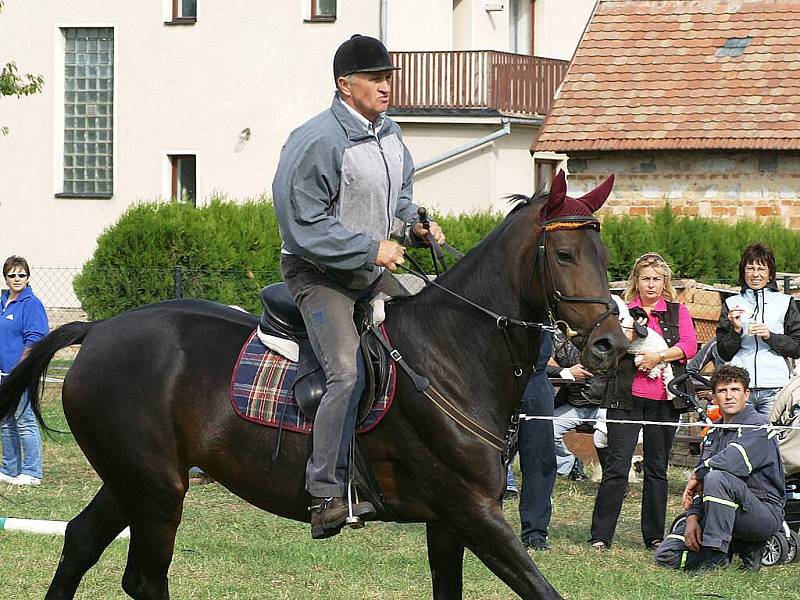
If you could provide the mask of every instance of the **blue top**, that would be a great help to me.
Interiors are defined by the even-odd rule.
[[[33,293],[31,287],[27,286],[16,299],[9,302],[10,291],[5,289],[0,296],[0,372],[8,374],[19,361],[25,348],[30,346],[45,336],[49,331],[48,320],[43,304]]]

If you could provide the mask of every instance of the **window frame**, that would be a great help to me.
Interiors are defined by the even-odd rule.
[[[197,5],[194,16],[185,16],[181,15],[182,5],[182,0],[172,0],[172,14],[171,21],[165,21],[164,25],[194,25],[197,21]]]
[[[338,9],[337,0],[333,0],[334,4],[332,15],[328,14],[320,14],[319,9],[319,0],[310,0],[310,17],[305,21],[310,22],[335,22],[338,15]]]
[[[170,164],[170,199],[184,202],[184,197],[178,196],[179,178],[179,161],[191,158],[194,162],[194,195],[191,199],[191,204],[197,207],[197,155],[188,153],[167,154]]]

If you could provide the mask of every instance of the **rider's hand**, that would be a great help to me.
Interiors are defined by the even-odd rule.
[[[398,265],[404,264],[404,256],[405,248],[396,242],[389,240],[384,240],[380,242],[377,256],[375,262],[376,266],[386,267],[391,271],[395,271]]]
[[[686,520],[686,526],[684,536],[685,540],[685,544],[688,549],[696,552],[699,551],[702,544],[702,532],[697,515],[689,515]]]
[[[440,226],[435,221],[429,221],[429,229],[425,229],[421,223],[416,223],[412,229],[412,233],[418,238],[428,243],[428,232],[433,235],[433,237],[437,244],[441,246],[446,241],[445,236]]]

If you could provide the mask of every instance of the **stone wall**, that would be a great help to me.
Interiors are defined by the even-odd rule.
[[[750,151],[717,151],[687,150],[683,151],[643,151],[570,154],[568,163],[570,195],[576,196],[593,188],[612,172],[616,174],[614,193],[600,214],[647,216],[669,202],[677,214],[717,218],[730,222],[742,219],[778,219],[791,228],[800,229],[800,152]]]

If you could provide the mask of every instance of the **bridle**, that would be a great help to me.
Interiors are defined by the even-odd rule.
[[[596,321],[586,338],[590,337],[592,332],[608,317],[614,315],[619,316],[619,308],[611,297],[571,296],[563,294],[556,285],[546,246],[546,239],[549,232],[564,230],[571,230],[591,228],[600,233],[600,221],[592,216],[567,216],[544,221],[540,229],[536,264],[540,282],[545,284],[544,294],[548,317],[551,324],[560,327],[568,340],[574,338],[583,338],[570,325],[566,320],[561,318],[558,311],[559,303],[597,304],[604,305],[608,308]],[[553,301],[552,306],[546,288],[548,282],[552,291]],[[580,348],[583,344],[576,343]]]
[[[567,216],[544,221],[539,230],[536,259],[531,274],[531,279],[538,274],[545,298],[547,322],[527,321],[499,314],[443,286],[428,276],[417,261],[410,255],[406,254],[414,269],[399,265],[401,269],[422,279],[426,285],[436,287],[491,317],[502,334],[511,361],[518,390],[517,397],[522,398],[522,391],[524,370],[516,358],[508,331],[509,326],[537,329],[553,333],[562,328],[568,339],[579,335],[566,320],[560,318],[558,308],[560,303],[597,304],[606,306],[607,310],[596,321],[586,338],[609,316],[619,314],[619,308],[611,297],[572,296],[563,294],[556,286],[546,247],[547,234],[552,231],[589,228],[600,231],[600,221],[592,216]],[[437,394],[439,398],[433,398],[425,391],[421,390],[442,410],[460,425],[491,446],[501,451],[503,463],[506,467],[515,450],[519,427],[519,415],[516,411],[512,416],[504,440],[481,427]],[[551,304],[547,289],[548,281],[554,300]],[[445,410],[442,400],[451,410]],[[428,235],[430,243],[435,244],[434,240]]]

